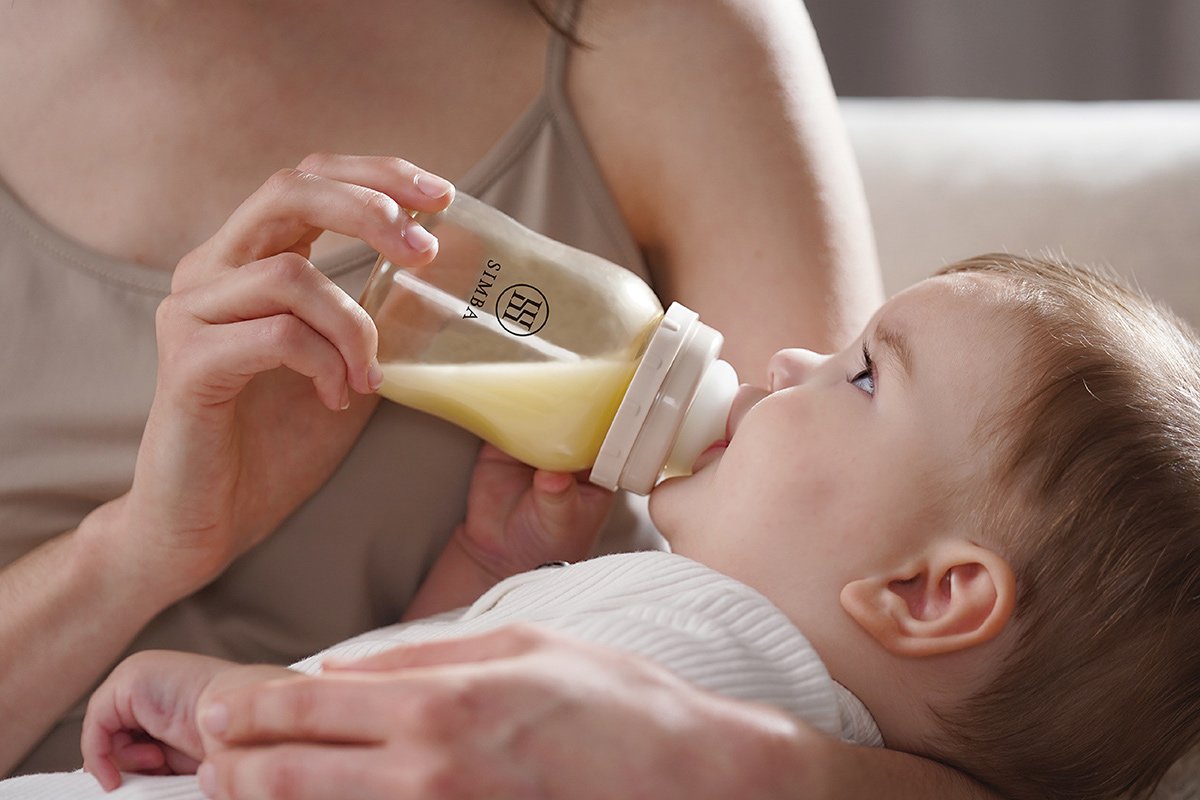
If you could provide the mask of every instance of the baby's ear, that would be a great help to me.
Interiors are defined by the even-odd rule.
[[[935,541],[916,559],[876,575],[851,581],[841,590],[841,604],[847,613],[888,651],[897,656],[920,657],[952,653],[986,643],[1002,631],[1012,614],[1016,593],[1015,580],[1008,562],[994,551],[962,539]]]

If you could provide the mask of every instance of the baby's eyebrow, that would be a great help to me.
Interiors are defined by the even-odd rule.
[[[912,355],[908,340],[904,333],[900,330],[881,322],[875,329],[875,340],[886,349],[898,364],[903,375],[907,379],[911,379],[913,366]]]

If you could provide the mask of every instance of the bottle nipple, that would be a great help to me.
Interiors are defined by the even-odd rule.
[[[685,412],[682,424],[664,467],[666,476],[691,474],[693,466],[701,454],[712,445],[725,439],[728,419],[739,384],[736,372],[728,362],[718,359],[712,362],[705,371],[692,402]]]
[[[665,469],[672,474],[687,474],[704,449],[725,437],[725,426],[739,380],[729,363],[716,359],[724,340],[718,331],[700,322],[697,314],[677,303],[672,303],[651,338],[600,449],[589,480],[608,489],[623,488],[638,494],[648,494]]]

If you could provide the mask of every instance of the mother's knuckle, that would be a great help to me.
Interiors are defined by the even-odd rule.
[[[263,262],[261,268],[266,272],[269,279],[286,285],[303,282],[311,279],[311,273],[315,269],[309,260],[300,254],[293,252],[286,252],[277,255]]]
[[[384,167],[399,177],[407,178],[417,171],[417,167],[412,162],[400,157],[387,157],[384,162]]]
[[[264,766],[261,783],[266,791],[266,796],[278,800],[286,800],[300,795],[300,791],[304,784],[304,766],[301,760],[291,755],[282,755],[271,760]]]
[[[400,205],[392,198],[386,194],[372,189],[362,188],[357,194],[363,215],[373,223],[383,226],[393,225],[401,215]]]
[[[418,729],[431,733],[437,729],[441,720],[444,719],[446,710],[449,706],[445,692],[439,690],[427,692],[413,699],[411,703],[410,712]]]
[[[278,348],[285,348],[297,342],[302,334],[302,323],[295,317],[289,314],[280,314],[269,318],[265,322],[262,337],[268,345]]]
[[[164,358],[170,361],[172,355],[190,347],[200,334],[202,326],[190,325],[186,322],[192,316],[184,300],[176,296],[169,296],[159,304],[155,314],[155,331],[160,363]]]
[[[316,151],[308,154],[298,163],[297,170],[301,172],[314,173],[321,172],[329,164],[333,157],[331,153],[323,151]]]
[[[155,312],[155,320],[156,328],[161,331],[164,327],[170,326],[180,314],[182,309],[182,302],[179,294],[173,293],[166,296],[158,305]]]
[[[294,168],[281,168],[268,177],[262,187],[269,192],[276,194],[281,194],[291,191],[297,182],[309,179],[310,173]]]
[[[308,682],[300,682],[287,687],[286,692],[280,692],[279,701],[284,707],[283,717],[293,730],[305,735],[319,732],[319,722],[322,710],[319,706],[319,699],[315,690],[315,685]]]
[[[427,800],[460,800],[474,795],[467,794],[469,770],[448,754],[441,754],[426,759],[422,765],[418,781],[421,797]]]
[[[209,241],[186,253],[178,262],[172,273],[171,287],[173,291],[187,283],[190,279],[192,273],[201,270],[208,260]]]
[[[478,699],[469,685],[456,682],[430,691],[415,702],[414,713],[415,720],[419,728],[434,738],[453,736],[456,732],[480,724]]]

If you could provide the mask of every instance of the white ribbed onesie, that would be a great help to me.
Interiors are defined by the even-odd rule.
[[[566,566],[543,568],[511,577],[492,588],[470,607],[427,619],[378,629],[353,638],[292,665],[301,672],[318,672],[321,660],[329,656],[362,657],[400,644],[463,636],[491,630],[517,622],[533,623],[597,643],[650,658],[697,685],[729,697],[771,704],[800,718],[821,731],[859,744],[880,746],[883,739],[866,709],[850,692],[833,681],[810,643],[782,612],[756,590],[689,559],[661,551],[606,556]],[[0,782],[0,798],[75,800],[86,798],[176,800],[202,800],[193,778],[131,776],[117,792],[105,796],[91,777],[77,772],[23,777]]]

